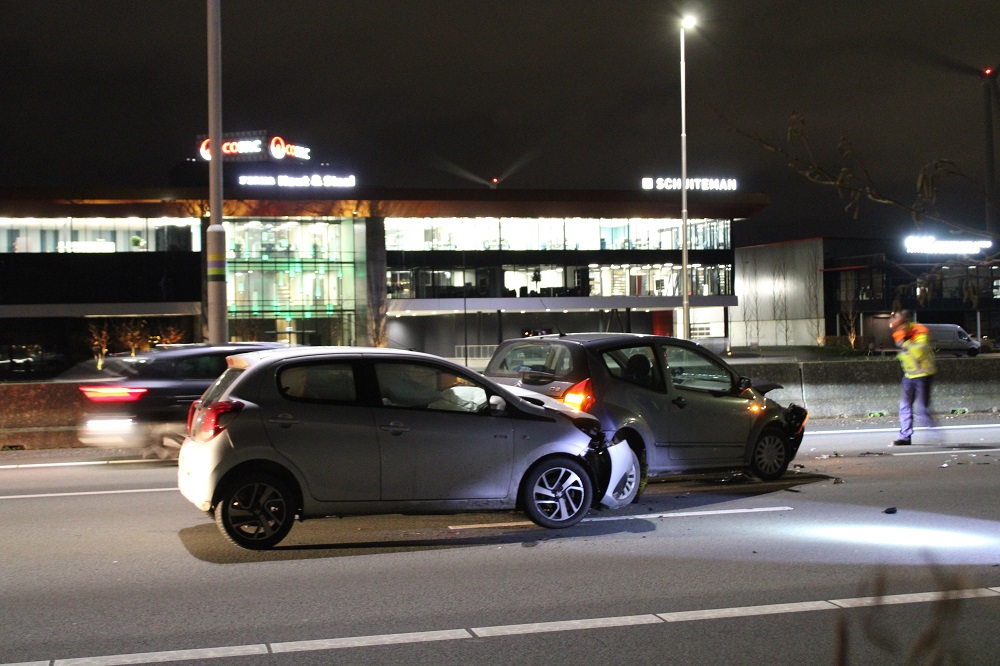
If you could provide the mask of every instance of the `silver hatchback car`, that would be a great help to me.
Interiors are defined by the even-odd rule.
[[[738,375],[726,362],[707,349],[689,341],[665,336],[618,333],[579,333],[508,340],[499,345],[483,374],[502,384],[527,389],[557,399],[597,417],[612,441],[628,441],[641,461],[645,476],[740,469],[766,481],[783,476],[801,443],[808,413],[799,405],[783,406],[765,396],[766,388]]]
[[[272,548],[288,534],[295,518],[385,513],[420,513],[522,509],[536,524],[550,528],[570,527],[580,521],[592,507],[618,508],[633,501],[638,490],[640,464],[628,445],[607,442],[595,417],[528,400],[467,369],[436,356],[399,350],[341,347],[304,347],[242,354],[228,358],[228,369],[189,410],[188,433],[179,455],[178,481],[180,492],[198,508],[213,515],[222,533],[235,545],[254,550]]]

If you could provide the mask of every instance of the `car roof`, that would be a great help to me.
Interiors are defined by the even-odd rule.
[[[592,347],[641,342],[667,342],[683,344],[697,344],[690,341],[675,337],[634,333],[612,332],[585,332],[581,333],[551,334],[526,338],[519,338],[514,340],[528,341],[537,340],[548,341],[555,340],[580,344],[588,347]]]
[[[267,349],[235,354],[240,360],[236,364],[245,367],[262,361],[307,358],[318,356],[346,355],[384,356],[399,358],[408,358],[430,360],[441,362],[451,365],[456,365],[447,359],[434,355],[410,350],[359,346],[301,346],[299,347],[286,347],[278,349]]]

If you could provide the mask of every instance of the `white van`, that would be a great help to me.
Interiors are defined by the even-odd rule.
[[[970,337],[968,333],[960,326],[953,324],[923,324],[929,331],[932,345],[937,352],[953,352],[970,356],[976,356],[980,349],[980,342]]]

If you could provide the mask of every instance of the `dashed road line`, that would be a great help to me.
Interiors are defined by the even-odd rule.
[[[614,521],[640,519],[663,518],[672,518],[728,514],[737,514],[782,511],[792,511],[792,507],[783,506],[779,507],[770,507],[739,509],[727,509],[700,511],[661,513],[635,514],[625,514],[588,518],[584,518],[581,523]],[[449,525],[447,529],[456,531],[463,530],[517,527],[530,527],[536,524],[530,521],[519,521],[515,522],[491,523],[481,523],[466,525]]]
[[[200,659],[204,660],[230,657],[344,649],[391,645],[401,645],[450,640],[487,639],[495,637],[569,631],[581,631],[619,627],[711,620],[774,614],[784,614],[851,609],[881,606],[961,600],[994,599],[1000,597],[1000,587],[992,587],[852,598],[669,612],[622,616],[417,632],[340,637],[300,641],[213,647],[73,658],[61,658],[0,664],[0,666],[124,666]]]

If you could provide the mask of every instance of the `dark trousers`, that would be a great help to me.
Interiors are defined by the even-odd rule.
[[[899,413],[900,425],[900,439],[910,439],[913,433],[914,417],[915,413],[922,426],[932,427],[934,423],[929,411],[933,379],[933,375],[915,378],[903,377],[902,382]]]

